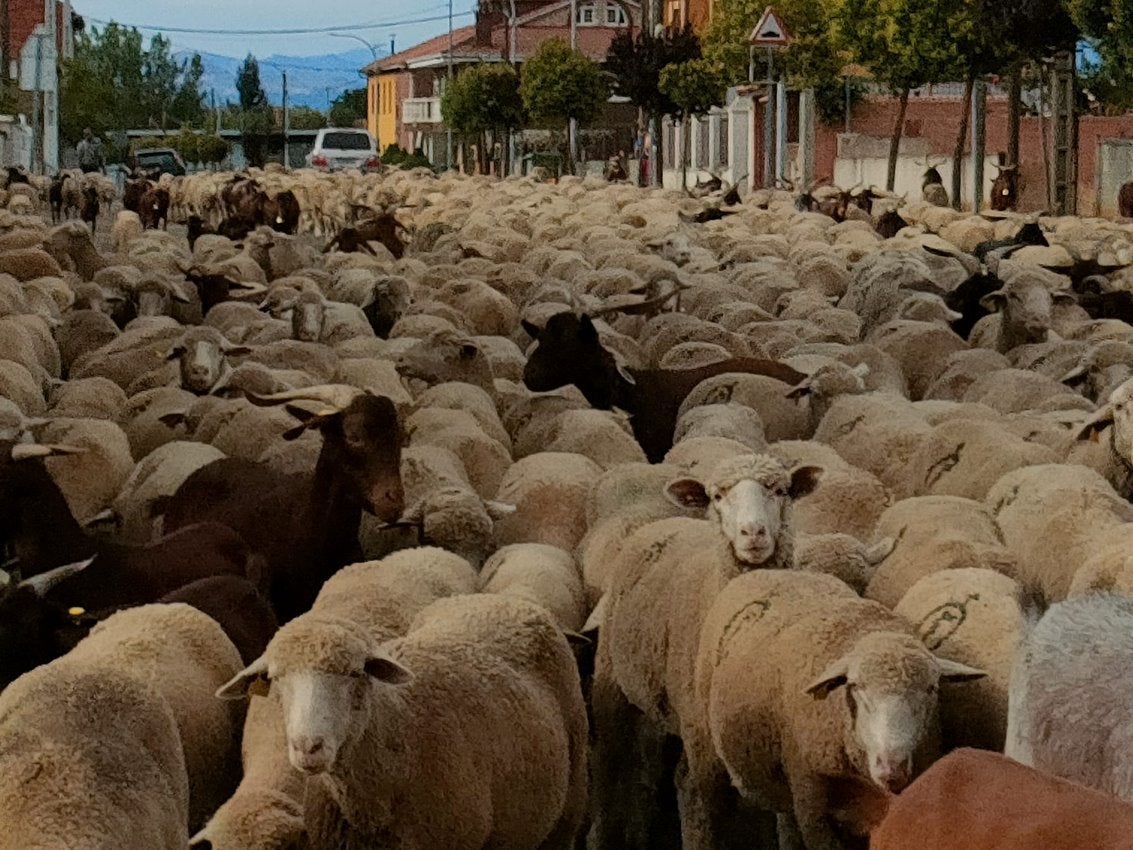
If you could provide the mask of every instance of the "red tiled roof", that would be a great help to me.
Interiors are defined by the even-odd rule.
[[[392,70],[403,66],[408,62],[448,51],[450,34],[446,32],[438,36],[366,66],[364,70],[368,72]],[[454,55],[461,53],[471,53],[476,32],[476,27],[472,25],[452,30],[452,41]]]

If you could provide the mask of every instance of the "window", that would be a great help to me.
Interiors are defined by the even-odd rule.
[[[620,6],[613,3],[608,3],[606,7],[606,25],[623,27],[628,25],[625,10]]]
[[[595,4],[591,3],[578,5],[576,12],[576,22],[580,25],[594,25],[596,22],[596,11]]]

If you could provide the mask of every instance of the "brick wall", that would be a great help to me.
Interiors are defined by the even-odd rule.
[[[917,140],[934,160],[951,158],[960,122],[961,101],[957,99],[927,97],[910,100],[906,116],[904,137]],[[1097,205],[1096,171],[1098,146],[1103,139],[1133,138],[1133,114],[1115,117],[1082,116],[1079,122],[1079,155],[1077,189],[1078,213],[1093,216]],[[1020,209],[1038,210],[1048,207],[1041,127],[1045,129],[1047,146],[1052,145],[1052,129],[1048,121],[1041,121],[1035,116],[1023,115],[1020,132],[1020,173],[1024,184],[1020,199]],[[897,110],[896,98],[868,98],[855,109],[850,122],[850,132],[883,138],[890,137]],[[986,153],[990,158],[1007,149],[1007,102],[1000,99],[989,99],[987,106],[986,137]],[[828,177],[833,174],[839,134],[845,131],[844,123],[833,126],[820,125],[816,137],[816,177]],[[970,154],[970,120],[964,150]],[[985,175],[989,185],[996,172],[990,167]]]
[[[10,43],[5,46],[4,52],[6,59],[18,59],[20,51],[37,25],[43,23],[44,0],[0,0],[8,4]],[[62,55],[63,47],[63,37],[66,30],[64,23],[65,8],[63,3],[56,2],[56,37],[57,48]]]

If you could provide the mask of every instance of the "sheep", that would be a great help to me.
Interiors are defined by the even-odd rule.
[[[895,541],[888,537],[868,546],[853,536],[841,533],[824,534],[797,534],[795,544],[795,569],[834,576],[844,582],[859,594],[864,593],[877,567],[893,550]]]
[[[280,691],[290,764],[307,775],[306,821],[312,848],[370,846],[377,841],[458,848],[572,847],[585,809],[586,721],[575,663],[565,639],[539,605],[483,593],[441,600],[422,611],[405,637],[384,644],[361,623],[336,615],[334,606],[313,612],[281,628],[265,654],[218,692],[222,697],[241,696],[257,683],[269,682]],[[397,748],[383,744],[384,736],[396,730]],[[406,782],[407,771],[417,771],[416,781]]]
[[[45,444],[66,445],[81,449],[76,455],[50,456],[45,460],[46,468],[63,494],[72,515],[83,525],[109,507],[133,469],[134,465],[127,436],[115,422],[97,419],[54,419],[38,430],[38,439]]]
[[[1047,850],[1069,850],[1080,847],[1119,847],[1126,843],[1133,823],[1133,808],[1115,798],[1027,767],[999,754],[964,748],[947,755],[932,766],[911,787],[890,802],[883,820],[870,836],[873,850],[902,850],[913,845],[924,850],[954,850],[959,839],[967,850],[1033,850],[1039,840]]]
[[[894,549],[879,566],[864,595],[894,608],[911,587],[927,575],[958,568],[983,567],[1014,575],[1017,571],[1016,558],[1005,546],[991,511],[980,502],[953,496],[921,496],[898,501],[882,514],[873,533],[875,540],[889,538],[896,540]]]
[[[603,469],[583,455],[554,452],[541,452],[523,458],[511,466],[501,480],[495,498],[516,506],[515,512],[501,519],[496,527],[499,545],[518,543],[541,543],[558,546],[572,552],[585,532],[586,500],[590,485],[601,473]]]
[[[569,552],[557,547],[538,543],[521,543],[502,547],[486,560],[479,576],[479,592],[496,593],[528,600],[544,607],[553,615],[555,621],[564,632],[578,632],[582,630],[588,611],[580,572]]]
[[[116,253],[126,253],[135,240],[139,239],[142,235],[144,230],[141,220],[137,213],[127,209],[123,209],[117,214],[111,229],[111,242],[113,249]]]
[[[1078,432],[1078,439],[1099,439],[1099,435],[1108,428],[1109,434],[1106,443],[1106,459],[1103,473],[1108,481],[1123,498],[1129,499],[1133,494],[1133,436],[1128,419],[1130,407],[1129,401],[1133,393],[1133,378],[1124,382],[1111,392],[1106,403],[1091,415]]]
[[[865,783],[886,792],[900,790],[939,753],[937,682],[972,680],[983,676],[982,671],[933,655],[916,636],[910,624],[876,602],[860,599],[840,582],[808,573],[756,570],[735,578],[720,591],[705,619],[696,662],[696,692],[680,719],[689,776],[679,792],[685,846],[710,847],[720,815],[719,788],[729,783],[763,810],[779,813],[782,834],[813,848],[843,848],[830,793],[839,782]],[[843,826],[852,832],[858,827],[851,817]],[[845,686],[845,699],[829,698]]]
[[[435,446],[453,451],[461,460],[474,490],[484,499],[495,498],[511,464],[511,457],[506,446],[486,434],[470,412],[429,407],[418,410],[406,419],[405,430],[413,446]]]
[[[208,697],[243,667],[238,651],[214,619],[184,603],[141,606],[117,613],[95,626],[64,660],[73,664],[116,664],[149,685],[172,710],[181,737],[188,780],[189,799],[188,824],[190,831],[199,828],[235,787],[238,772],[236,738],[243,721],[244,706],[222,703]]]
[[[127,401],[125,393],[121,388],[106,378],[95,378],[67,381],[53,390],[49,399],[49,415],[55,418],[98,419],[117,421],[123,414]]]
[[[1133,521],[1133,508],[1095,471],[1072,464],[1044,464],[1018,469],[1003,476],[988,492],[985,503],[993,514],[1003,540],[1017,562],[1014,570],[1006,571],[1048,604],[1066,598],[1075,573],[1090,555],[1127,536],[1128,523]]]
[[[169,351],[166,360],[178,360],[181,384],[185,389],[198,395],[207,393],[220,382],[231,368],[226,357],[252,353],[250,348],[232,345],[216,329],[205,327],[188,329]]]
[[[6,815],[0,848],[16,850],[33,846],[97,847],[110,845],[128,850],[180,850],[186,846],[190,791],[177,719],[168,703],[156,693],[150,681],[112,656],[104,659],[62,659],[30,672],[0,693],[0,802]]]
[[[669,482],[665,492],[682,506],[704,510],[709,519],[668,518],[638,528],[624,543],[613,571],[604,618],[600,626],[592,697],[596,739],[595,813],[592,835],[601,847],[626,842],[626,829],[642,801],[629,796],[638,780],[624,773],[629,767],[627,747],[653,727],[677,733],[677,713],[689,698],[700,625],[717,592],[733,577],[746,570],[786,569],[793,566],[792,503],[814,489],[822,470],[809,466],[790,469],[772,456],[747,454],[722,462],[705,479],[679,478]],[[656,756],[643,757],[644,791],[657,780]],[[617,811],[609,805],[616,798],[620,801]]]
[[[998,317],[988,317],[979,321],[973,328],[970,340],[972,345],[991,348],[1003,353],[1023,344],[1046,341],[1051,325],[1051,311],[1056,304],[1074,304],[1073,295],[1058,289],[1062,282],[1058,276],[1029,268],[1023,268],[1011,273],[1002,270],[1003,286],[979,300],[986,309],[998,311]],[[1002,263],[1001,270],[1014,264]]]
[[[1128,666],[1131,652],[1130,637],[1133,620],[1133,600],[1119,594],[1093,594],[1053,604],[1027,636],[1011,675],[1006,748],[1006,755],[1024,764],[1129,801],[1133,800],[1133,785],[1124,766],[1127,743],[1120,705],[1128,704]]]
[[[684,440],[704,436],[719,436],[734,439],[756,452],[764,450],[767,446],[764,424],[758,413],[752,408],[733,402],[722,404],[706,404],[693,407],[683,413],[676,422],[674,433],[674,445]]]
[[[929,574],[912,586],[893,611],[915,625],[919,636],[930,650],[945,658],[979,668],[988,674],[985,678],[949,689],[941,699],[942,740],[947,750],[966,745],[1002,752],[1006,733],[1011,669],[1019,646],[1037,617],[1032,600],[1027,598],[1018,582],[992,570],[976,568],[960,568]]]

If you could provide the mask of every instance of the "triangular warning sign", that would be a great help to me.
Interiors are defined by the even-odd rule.
[[[772,6],[767,6],[749,38],[750,42],[756,45],[767,46],[785,46],[789,41],[789,33],[777,13]]]

